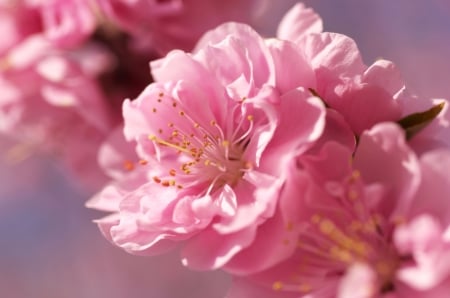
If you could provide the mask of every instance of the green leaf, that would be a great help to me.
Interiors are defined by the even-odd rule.
[[[405,131],[407,139],[411,139],[415,135],[429,124],[432,120],[436,118],[445,106],[445,102],[442,102],[425,111],[411,114],[401,119],[397,122]]]

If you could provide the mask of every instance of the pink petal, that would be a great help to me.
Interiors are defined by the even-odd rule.
[[[318,98],[310,97],[308,93],[302,89],[296,89],[282,96],[280,113],[282,117],[272,140],[264,155],[262,167],[267,167],[278,173],[282,173],[286,163],[290,162],[294,158],[299,154],[307,150],[321,135],[325,126],[325,108],[322,103]]]
[[[443,230],[438,221],[434,218],[428,215],[423,215],[415,218],[405,226],[401,226],[397,228],[394,235],[394,239],[399,250],[406,254],[411,254],[414,260],[414,265],[406,266],[398,270],[397,274],[397,278],[406,283],[411,287],[418,290],[429,290],[450,277],[450,242],[444,243],[442,238]]]
[[[397,103],[384,87],[371,84],[355,82],[349,82],[339,86],[335,89],[337,96],[331,100],[327,101],[328,104],[342,114],[352,128],[355,133],[359,135],[365,130],[372,128],[375,124],[386,121],[395,121],[401,119],[401,112]]]
[[[392,96],[398,93],[404,86],[404,82],[401,74],[394,63],[390,61],[386,60],[380,59],[370,66],[364,73],[363,78],[362,77],[363,82],[371,84],[382,87]]]
[[[230,272],[236,275],[245,275],[264,270],[272,266],[277,264],[292,255],[296,248],[298,239],[298,233],[294,230],[289,228],[288,224],[282,216],[280,212],[276,212],[274,216],[258,227],[258,233],[251,246],[238,253],[224,268],[228,272]]]
[[[306,58],[311,64],[316,73],[317,84],[319,87],[317,92],[326,99],[328,94],[333,93],[336,85],[341,82],[343,78],[351,78],[364,72],[366,68],[363,62],[356,44],[353,40],[346,36],[335,33],[324,33],[320,34],[310,34],[298,42],[299,47],[304,50]]]
[[[274,39],[267,42],[274,62],[275,78],[275,85],[282,95],[283,94],[296,88],[302,85],[305,89],[309,88],[316,89],[316,79],[312,68],[308,61],[306,60],[295,44]]]
[[[377,125],[369,131],[362,134],[358,148],[355,154],[354,163],[354,167],[360,171],[363,178],[366,183],[382,183],[389,191],[388,197],[396,198],[396,200],[383,200],[377,208],[387,215],[392,213],[393,218],[398,216],[404,217],[410,206],[421,179],[419,163],[415,154],[409,147],[406,142],[403,130],[395,124],[389,123],[383,123]]]
[[[236,210],[236,214],[232,217],[222,218],[211,226],[218,234],[226,234],[235,233],[240,230],[252,226],[256,226],[262,221],[272,216],[278,200],[279,192],[281,185],[281,181],[275,177],[262,173],[253,170],[246,173],[243,178],[245,181],[234,187],[234,191],[238,200],[238,207]]]
[[[200,51],[198,51],[197,56],[202,62],[218,79],[225,86],[230,84],[235,81],[242,75],[249,85],[261,88],[264,83],[272,83],[272,72],[269,64],[270,58],[270,54],[261,36],[255,32],[252,28],[244,24],[232,23],[227,23],[220,26],[216,29],[206,34],[200,44],[208,44]],[[253,96],[253,94],[241,94],[240,97],[246,97]],[[229,61],[229,63],[223,63],[223,61]]]
[[[256,226],[251,226],[233,234],[222,235],[210,228],[204,230],[199,234],[189,240],[182,251],[182,261],[184,265],[194,269],[205,270],[213,270],[221,267],[229,261],[233,256],[251,243],[256,235]]]
[[[410,212],[410,216],[414,216],[426,213],[432,214],[445,227],[450,226],[450,207],[448,203],[448,195],[450,192],[450,177],[448,174],[448,170],[450,166],[450,151],[442,149],[426,153],[420,158],[422,177],[422,182],[418,190]]]
[[[277,34],[277,38],[292,41],[298,40],[304,36],[311,33],[322,33],[323,27],[322,20],[319,15],[315,13],[313,9],[304,7],[306,6],[302,3],[297,3],[288,11],[281,21],[278,27]]]
[[[374,297],[377,290],[376,286],[377,284],[377,277],[375,273],[370,266],[360,263],[356,263],[349,268],[343,278],[340,284],[337,297],[340,298],[369,298]]]

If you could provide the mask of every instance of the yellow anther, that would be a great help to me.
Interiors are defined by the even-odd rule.
[[[286,230],[288,231],[292,231],[294,226],[295,225],[291,222],[293,221],[288,221],[286,224]]]
[[[224,147],[228,147],[230,143],[228,140],[223,140],[222,143],[223,148]]]
[[[353,261],[353,257],[351,253],[349,251],[345,250],[339,250],[339,251],[335,256],[339,261],[343,262],[348,263],[352,261]]]
[[[326,219],[322,221],[321,220],[319,227],[321,232],[325,234],[330,234],[334,231],[335,227],[335,226],[332,221]]]
[[[248,115],[247,118],[249,121],[253,121],[254,120],[254,116],[252,115]]]
[[[361,256],[366,257],[368,254],[368,247],[366,243],[359,241],[355,242],[354,241],[352,249]]]
[[[148,139],[149,138],[152,141],[154,141],[161,145],[170,147],[184,153],[190,153],[190,151],[182,147],[181,147],[179,143],[171,143],[169,142],[158,138],[154,135],[149,135]],[[172,139],[172,137],[168,138],[171,139]],[[175,134],[175,131],[174,132]]]
[[[272,289],[277,291],[282,289],[283,287],[283,283],[279,281],[277,281],[273,283],[272,288]]]
[[[361,230],[362,226],[363,226],[361,222],[356,220],[354,221],[352,221],[350,225],[350,229],[353,231],[356,231]]]
[[[318,224],[320,222],[321,218],[321,216],[317,214],[315,214],[311,217],[311,221],[315,224]]]
[[[302,283],[304,284],[300,284],[299,287],[299,291],[304,293],[307,292],[311,291],[312,288],[310,284],[306,283]]]
[[[354,170],[352,173],[351,179],[352,178],[354,180],[358,179],[359,177],[360,179],[361,174],[359,170]]]
[[[134,165],[131,161],[127,160],[125,160],[123,164],[125,170],[130,171],[134,169]]]
[[[245,161],[243,167],[248,170],[253,168],[253,163],[249,161]]]

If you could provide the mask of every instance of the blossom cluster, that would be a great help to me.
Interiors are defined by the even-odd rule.
[[[124,98],[136,96],[148,84],[153,80],[148,69],[148,62],[162,56],[174,48],[191,50],[203,32],[225,21],[257,22],[258,16],[256,5],[261,6],[266,0],[227,1],[213,0],[171,0],[167,1],[147,0],[129,1],[124,0],[1,0],[0,5],[0,28],[2,35],[0,42],[0,87],[2,94],[0,101],[0,132],[16,140],[18,144],[9,154],[11,160],[20,160],[37,151],[48,152],[55,155],[75,173],[90,190],[95,190],[108,181],[97,161],[98,150],[111,133],[122,125],[121,106]]]
[[[30,14],[45,21],[35,28],[25,27],[0,54],[1,83],[7,100],[1,99],[0,112],[7,116],[5,130],[32,127],[34,136],[42,131],[44,143],[57,140],[67,154],[86,162],[84,150],[98,151],[98,170],[110,180],[86,205],[110,213],[97,221],[102,233],[109,241],[128,252],[139,255],[156,255],[178,248],[183,265],[196,270],[224,270],[234,277],[227,298],[274,297],[293,298],[447,297],[450,292],[450,182],[449,113],[446,101],[417,98],[407,88],[394,62],[382,59],[366,66],[354,41],[345,35],[323,31],[322,19],[311,9],[297,3],[283,18],[274,38],[263,37],[248,24],[228,21],[202,35],[192,51],[188,51],[186,23],[198,38],[207,22],[200,21],[199,3],[190,7],[188,1],[102,0],[92,10],[92,2],[72,0],[31,6],[14,11],[15,28],[20,28],[20,20]],[[135,42],[130,64],[150,61],[151,79],[127,64],[124,86],[108,81],[109,90],[100,82],[116,78],[101,77],[111,65],[110,54],[96,40],[99,30],[109,37],[119,28]],[[122,117],[106,112],[105,103],[122,106]],[[185,1],[187,17],[166,16],[180,10]],[[88,140],[86,146],[71,145],[74,139]],[[161,13],[168,23],[158,24]],[[143,89],[135,98],[128,93]],[[46,102],[45,107],[32,101]],[[53,109],[66,109],[54,114]]]

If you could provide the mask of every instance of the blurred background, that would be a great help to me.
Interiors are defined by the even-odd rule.
[[[84,207],[84,202],[88,197],[56,163],[46,156],[34,155],[18,163],[6,162],[6,153],[13,145],[10,140],[0,139],[0,270],[0,298],[104,298],[120,298],[124,297],[139,298],[216,298],[223,297],[229,282],[228,276],[220,272],[204,273],[188,271],[179,264],[177,253],[153,258],[131,256],[112,246],[104,239],[91,221],[101,215]],[[367,64],[380,57],[394,61],[402,72],[409,88],[424,97],[450,98],[450,0],[383,0],[371,1],[349,0],[312,0],[303,2],[315,9],[323,18],[326,31],[343,33],[355,39]],[[265,32],[275,32],[276,25],[288,8],[298,1],[280,0],[277,8],[267,16],[262,26]]]

